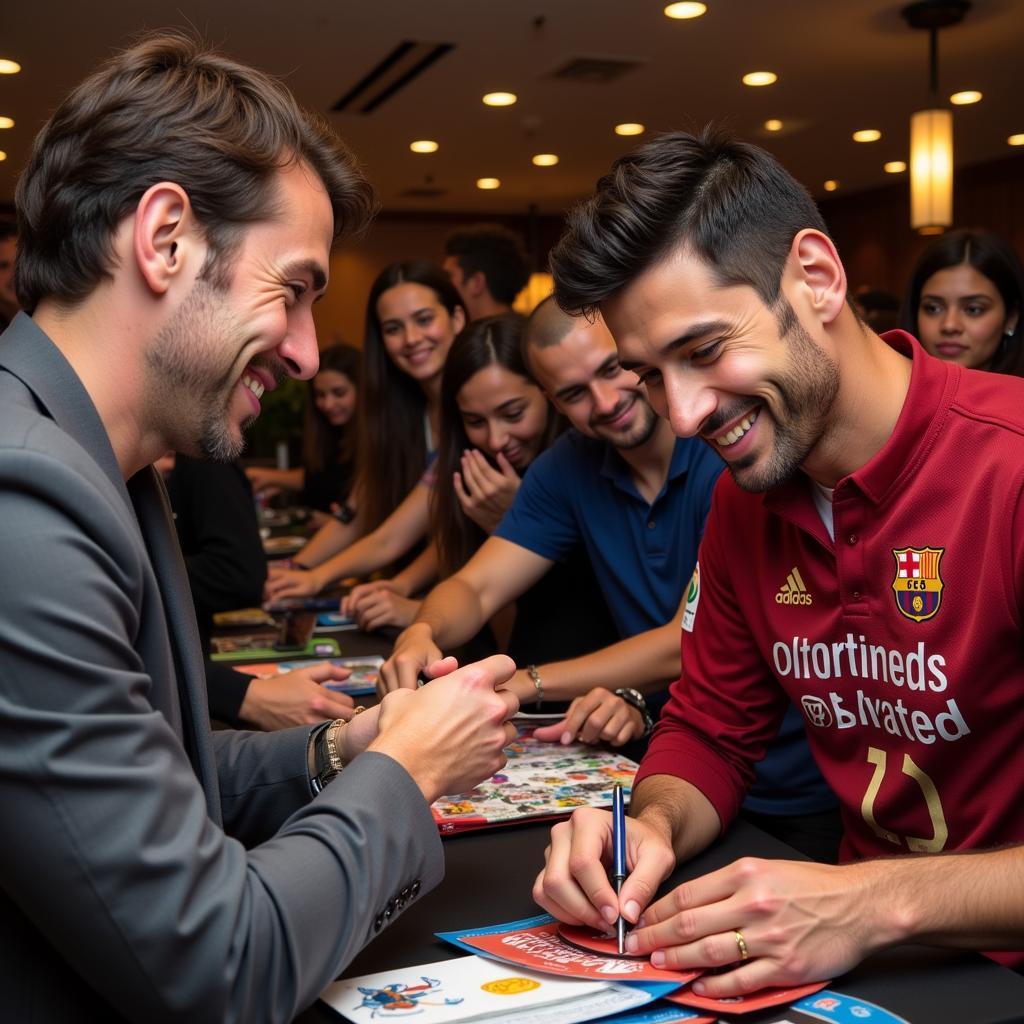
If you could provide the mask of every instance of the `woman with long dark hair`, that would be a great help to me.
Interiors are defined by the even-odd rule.
[[[1024,376],[1024,348],[1018,327],[1024,298],[1024,271],[1012,246],[987,230],[954,230],[935,241],[922,253],[911,276],[903,311],[904,328],[916,336],[930,354],[968,367]]]
[[[375,279],[368,297],[360,395],[359,438],[356,481],[351,500],[342,511],[345,522],[328,522],[292,562],[299,568],[273,570],[265,591],[269,600],[314,594],[337,580],[362,571],[363,557],[341,559],[351,543],[371,530],[374,569],[403,556],[425,535],[427,529],[429,488],[420,482],[434,449],[439,430],[441,377],[450,346],[465,323],[465,311],[457,292],[442,269],[426,261],[409,261],[390,265]]]

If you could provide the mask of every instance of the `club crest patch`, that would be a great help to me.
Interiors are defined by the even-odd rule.
[[[940,574],[940,562],[945,548],[914,548],[892,549],[895,560],[895,575],[892,585],[898,610],[907,618],[919,622],[932,618],[939,610],[944,584]]]

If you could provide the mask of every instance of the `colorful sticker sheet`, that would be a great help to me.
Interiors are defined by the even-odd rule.
[[[536,818],[564,817],[580,806],[607,807],[611,806],[613,786],[620,784],[628,797],[638,765],[633,761],[617,753],[581,744],[562,745],[533,739],[532,731],[526,730],[505,750],[508,760],[503,770],[469,792],[440,797],[431,808],[442,835]]]

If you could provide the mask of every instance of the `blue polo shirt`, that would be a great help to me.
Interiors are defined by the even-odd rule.
[[[713,489],[724,463],[703,442],[695,439],[676,439],[666,483],[651,505],[639,493],[627,465],[612,445],[569,430],[533,462],[510,507],[494,534],[552,561],[562,561],[575,545],[583,542],[619,633],[625,638],[663,625],[673,617],[694,568]]]
[[[662,626],[673,618],[694,569],[714,486],[725,464],[704,442],[694,438],[676,440],[665,484],[651,505],[639,494],[627,464],[612,445],[569,430],[531,464],[512,505],[493,534],[557,563],[578,543],[585,544],[597,580],[622,638]],[[756,811],[774,815],[814,813],[835,806],[835,798],[822,779],[808,749],[800,714],[786,716],[777,741],[758,768],[757,779],[744,806]],[[668,691],[648,697],[653,712],[660,711]]]

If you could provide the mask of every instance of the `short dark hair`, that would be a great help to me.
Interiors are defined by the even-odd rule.
[[[15,193],[19,224],[19,255],[15,284],[20,303],[31,312],[45,296],[69,305],[83,300],[112,269],[112,234],[150,186],[161,181],[174,181],[185,190],[212,250],[206,273],[238,243],[240,227],[274,214],[277,171],[296,161],[305,161],[322,181],[333,207],[335,240],[364,230],[377,209],[376,196],[350,152],[323,119],[302,110],[285,86],[266,74],[209,51],[199,40],[179,31],[151,34],[103,64],[64,100],[37,137]]]
[[[673,249],[685,245],[708,264],[720,285],[750,284],[769,308],[777,304],[782,272],[793,239],[800,230],[811,227],[827,234],[826,226],[809,193],[763,149],[737,141],[722,130],[709,125],[699,136],[683,132],[666,133],[617,160],[598,182],[595,194],[569,211],[566,230],[549,257],[557,303],[567,312],[588,314]]]
[[[992,282],[1002,298],[1007,315],[1017,312],[1019,319],[1024,313],[1024,269],[1013,247],[1001,237],[989,231],[977,229],[959,229],[948,232],[930,244],[921,254],[911,275],[904,302],[902,317],[904,329],[918,337],[918,313],[923,286],[932,275],[944,269],[966,263]],[[1024,376],[1024,345],[1021,338],[1001,344],[988,368],[992,371]]]
[[[453,233],[445,241],[445,254],[456,259],[465,277],[481,271],[486,276],[488,290],[497,302],[510,305],[528,281],[530,271],[521,240],[514,232],[499,225],[479,224]]]

